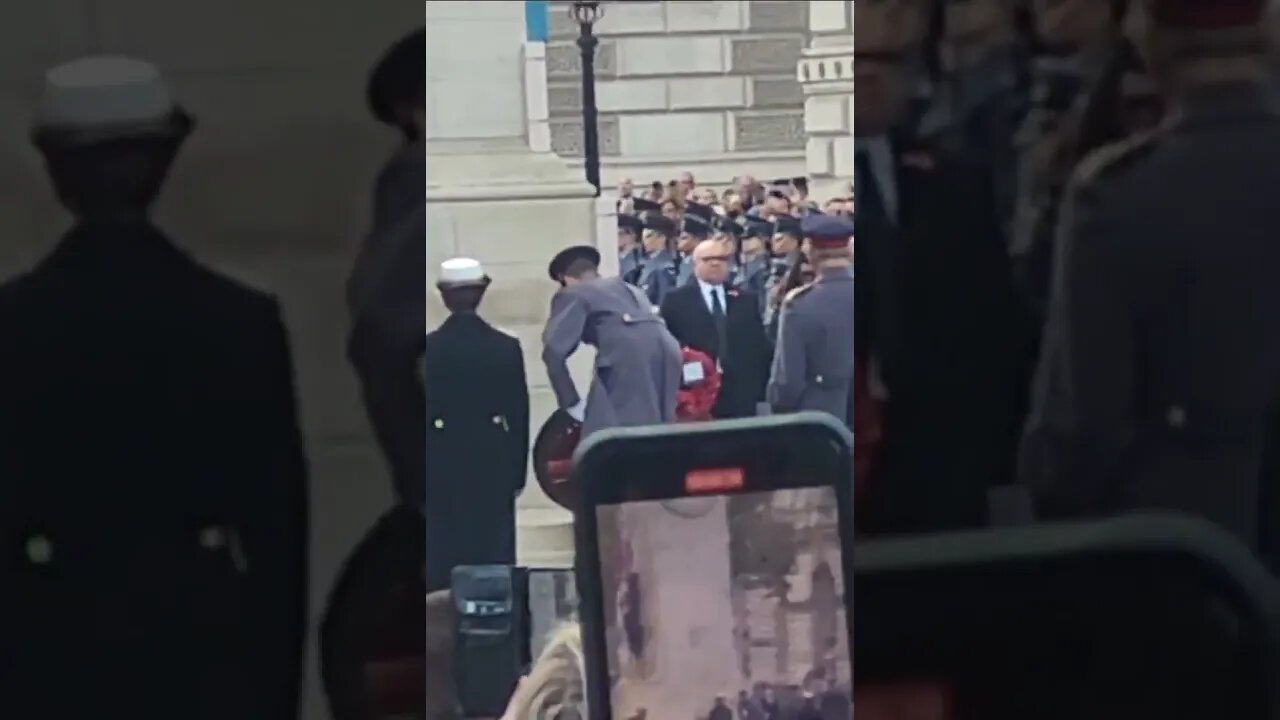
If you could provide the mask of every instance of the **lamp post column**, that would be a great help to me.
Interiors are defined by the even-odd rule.
[[[595,189],[597,198],[601,193],[599,149],[594,59],[599,42],[592,28],[604,11],[599,2],[584,0],[576,0],[569,11],[579,26],[579,36],[577,43],[581,53],[583,116],[583,141],[584,163],[586,179]]]

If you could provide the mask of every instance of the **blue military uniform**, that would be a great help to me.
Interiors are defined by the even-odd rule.
[[[680,234],[689,236],[698,242],[708,239],[712,233],[713,210],[708,206],[695,203],[688,203],[680,229]],[[677,278],[677,287],[681,287],[693,281],[693,260],[691,252],[681,254]]]
[[[639,246],[631,246],[630,242],[624,243],[624,239],[634,238],[638,239],[643,231],[643,223],[633,215],[619,215],[617,219],[619,239],[619,275],[623,280],[632,284],[637,284],[644,253]]]
[[[820,268],[816,282],[794,289],[782,303],[776,352],[767,391],[768,403],[779,413],[813,410],[826,412],[851,425],[854,366],[854,276],[851,261],[846,265]],[[852,221],[838,216],[814,215],[804,219],[803,231],[815,249],[848,247],[853,233]]]
[[[746,242],[759,240],[765,249],[742,261],[735,279],[737,287],[752,293],[756,296],[759,304],[759,312],[763,320],[768,310],[767,286],[770,275],[770,259],[767,249],[770,233],[770,225],[762,221],[748,220],[741,233],[739,245],[740,249]]]
[[[640,259],[640,265],[634,284],[642,290],[653,306],[659,307],[666,295],[677,287],[678,271],[677,265],[678,259],[670,248],[671,239],[675,234],[675,226],[671,221],[657,213],[649,212],[643,216],[643,228],[646,236],[662,235],[664,239],[663,249],[646,255]]]

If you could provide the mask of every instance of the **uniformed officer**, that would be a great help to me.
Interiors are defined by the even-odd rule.
[[[982,158],[989,167],[990,179],[995,192],[996,213],[1004,224],[1013,216],[1018,160],[1012,138],[1026,115],[1028,92],[1024,69],[1026,56],[1014,29],[1014,3],[1004,0],[969,0],[943,4],[944,51],[951,59],[946,82],[936,84],[932,106],[918,129],[920,139],[954,152]]]
[[[682,287],[694,281],[694,251],[701,242],[710,238],[713,230],[708,222],[695,214],[686,214],[683,219],[678,242],[681,249],[681,257],[677,275],[677,287]],[[690,248],[687,252],[683,248]]]
[[[1042,322],[1049,289],[1053,240],[1063,190],[1083,152],[1079,147],[1091,89],[1096,89],[1114,53],[1128,50],[1120,32],[1124,0],[1103,3],[1096,0],[1037,0],[1035,7],[1035,26],[1042,48],[1032,64],[1030,109],[1014,139],[1019,157],[1018,183],[1009,248],[1020,284],[1038,324]]]
[[[1280,404],[1280,338],[1271,319],[1280,309],[1280,288],[1273,271],[1280,266],[1280,246],[1275,242],[1280,206],[1269,197],[1280,178],[1280,126],[1262,47],[1264,0],[1154,0],[1139,9],[1137,43],[1175,112],[1159,129],[1099,150],[1082,162],[1066,192],[1058,236],[1054,288],[1020,461],[1021,476],[1036,490],[1042,515],[1109,514],[1153,507],[1191,513],[1216,521],[1256,549],[1260,544],[1259,517],[1274,518],[1277,509],[1260,500],[1260,478],[1267,418]],[[1263,489],[1269,494],[1277,478],[1267,475]]]
[[[744,227],[726,215],[715,214],[710,224],[712,233],[711,238],[723,245],[730,257],[729,266],[729,277],[728,284],[736,287],[738,280],[741,269],[741,241]]]
[[[636,216],[622,214],[617,217],[618,232],[619,276],[629,283],[637,285],[641,269],[644,253],[640,242],[640,238],[643,232],[643,224]]]
[[[801,220],[790,216],[781,216],[773,223],[768,274],[765,282],[766,310],[763,318],[766,325],[772,324],[775,314],[779,311],[782,298],[777,296],[781,293],[777,289],[789,273],[797,252],[801,250],[803,239]]]
[[[422,190],[426,181],[425,156],[422,135],[425,119],[425,31],[420,29],[395,43],[373,68],[368,85],[368,99],[375,118],[400,130],[405,139],[382,167],[374,187],[371,230],[361,244],[347,284],[348,308],[352,323],[346,351],[360,383],[361,394],[374,434],[386,459],[397,499],[416,508],[422,504],[423,450],[423,386],[419,371],[426,328],[423,304],[426,293],[425,196]]]
[[[644,293],[619,279],[598,277],[599,253],[590,246],[571,247],[556,255],[548,267],[549,276],[562,286],[553,298],[548,321],[544,331],[542,356],[559,406],[584,425],[582,432],[583,439],[596,430],[610,427],[647,425],[674,422],[677,393],[681,384],[681,349]],[[583,342],[597,348],[593,378],[586,398],[580,395],[566,365],[568,359]]]
[[[644,254],[635,284],[641,289],[654,307],[659,307],[667,294],[677,287],[678,261],[672,248],[676,232],[676,226],[658,212],[646,212],[642,217],[643,228],[641,240]]]
[[[770,279],[771,261],[769,253],[769,243],[772,225],[764,221],[748,219],[746,226],[743,228],[740,246],[741,266],[737,278],[739,287],[752,293],[757,297],[761,318],[765,316],[768,305],[767,285]]]
[[[490,282],[477,260],[458,258],[443,262],[437,286],[450,315],[437,330],[426,335],[425,362],[427,436],[424,511],[427,521],[427,591],[447,588],[453,568],[460,565],[515,563],[515,499],[525,486],[529,441],[529,401],[523,355],[519,340],[490,326],[476,312]]]
[[[693,252],[702,241],[708,239],[712,233],[711,222],[714,216],[713,210],[707,206],[692,202],[687,204],[681,224],[677,241],[677,248],[679,252],[679,261],[677,271],[676,286],[681,287],[693,281]]]
[[[851,404],[854,369],[854,287],[852,242],[853,224],[847,218],[815,214],[805,218],[801,230],[811,246],[809,258],[817,274],[816,281],[789,292],[782,305],[777,347],[767,391],[768,402],[777,413],[811,410],[824,411],[852,425]]]
[[[47,73],[33,134],[57,192],[75,222],[49,256],[0,289],[0,540],[6,552],[0,571],[5,609],[0,615],[4,704],[19,716],[86,718],[114,709],[132,717],[296,719],[307,615],[307,485],[288,340],[278,301],[205,268],[178,247],[150,220],[151,206],[193,124],[153,64],[121,56],[92,56],[55,67]]]

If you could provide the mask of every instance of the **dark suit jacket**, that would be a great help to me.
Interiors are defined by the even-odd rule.
[[[700,284],[696,280],[668,294],[662,305],[661,313],[669,329],[681,344],[706,353],[721,363],[723,372],[721,393],[712,414],[718,418],[747,417],[756,415],[756,405],[764,400],[772,356],[772,349],[765,335],[757,298],[748,292],[727,287],[725,295],[726,304],[728,353],[722,353],[713,318],[704,300]]]
[[[861,358],[874,357],[890,396],[885,406],[883,474],[866,496],[860,528],[870,532],[913,532],[973,526],[986,522],[987,487],[1010,480],[1026,385],[1026,355],[1012,275],[990,189],[989,173],[974,163],[924,147],[914,147],[900,142],[895,145],[899,207],[898,223],[877,222],[866,213],[855,214],[856,260],[855,345]]]
[[[90,717],[112,707],[134,717],[296,718],[306,616],[308,499],[287,335],[276,300],[205,269],[145,225],[74,229],[34,271],[0,287],[0,537],[0,587],[4,588],[0,630],[7,649],[0,656],[5,702],[50,717]]]
[[[510,564],[515,562],[515,500],[526,481],[529,440],[529,402],[523,356],[518,340],[496,329],[475,314],[454,314],[426,338],[425,368],[426,390],[426,463],[424,511],[427,519],[426,567],[428,592],[448,587],[451,570],[461,564]]]

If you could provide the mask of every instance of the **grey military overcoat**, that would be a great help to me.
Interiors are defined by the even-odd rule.
[[[586,404],[583,437],[602,428],[656,424],[674,421],[677,394],[681,381],[681,352],[679,346],[643,292],[618,278],[602,278],[560,290],[553,298],[550,316],[543,335],[543,358],[559,407],[568,409],[578,404],[581,398],[567,368],[567,360],[582,342],[597,347],[594,373]]]
[[[826,412],[848,424],[854,367],[854,278],[852,269],[823,269],[815,283],[791,292],[782,307],[776,351],[766,397],[774,410],[779,413],[812,410]]]
[[[1280,287],[1275,274],[1280,265],[1280,204],[1273,198],[1280,179],[1280,110],[1269,87],[1245,82],[1201,88],[1191,93],[1161,130],[1098,151],[1082,163],[1069,189],[1061,218],[1053,289],[1030,416],[1021,452],[1020,475],[1036,489],[1042,514],[1087,515],[1158,509],[1188,512],[1217,522],[1257,547],[1262,509],[1263,487],[1259,486],[1267,416],[1280,402]]]

